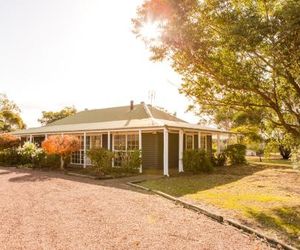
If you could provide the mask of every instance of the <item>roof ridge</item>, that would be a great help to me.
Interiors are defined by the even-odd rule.
[[[82,110],[76,113],[79,113],[89,111],[93,111],[104,110],[109,109],[124,108],[129,106],[127,105],[123,105],[121,106],[106,107],[102,108],[86,109]],[[141,104],[134,104],[134,106],[143,105]]]
[[[152,124],[155,125],[155,123],[159,125],[164,125],[164,123],[163,123],[159,120],[153,117],[153,115],[149,108],[147,104],[143,103],[143,107],[144,107],[146,113],[152,121]]]

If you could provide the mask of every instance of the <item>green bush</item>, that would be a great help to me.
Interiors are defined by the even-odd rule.
[[[114,154],[110,151],[106,149],[102,148],[91,148],[87,153],[87,155],[90,159],[92,164],[92,168],[94,169],[96,174],[101,175],[103,175],[111,172],[112,168],[112,160],[114,156]]]
[[[141,151],[139,150],[134,150],[136,151],[128,152],[122,155],[121,166],[122,170],[124,170],[124,172],[131,173],[137,173],[140,167],[141,161]]]
[[[225,151],[226,156],[229,158],[231,164],[233,165],[237,165],[245,163],[246,161],[245,154],[246,156],[246,146],[242,144],[235,144],[231,145],[228,145]]]
[[[21,164],[31,164],[35,167],[40,167],[43,160],[44,160],[45,156],[45,154],[42,148],[39,148],[36,144],[29,142],[25,142],[22,147],[20,147],[17,149],[18,153],[21,157]]]
[[[225,153],[226,152],[223,152],[212,156],[212,162],[215,167],[224,167],[226,165],[227,157]]]
[[[18,153],[18,151],[14,148],[10,148],[12,149],[7,149],[0,151],[0,163],[4,165],[12,166],[21,164],[21,157]]]
[[[209,156],[205,150],[188,150],[184,152],[183,157],[183,162],[184,170],[188,172],[196,173],[203,172],[211,172],[213,168],[213,166]]]
[[[40,167],[47,168],[51,168],[55,169],[56,168],[60,168],[60,164],[61,164],[60,160],[60,156],[58,155],[53,154],[51,155],[45,155],[45,156],[42,160],[40,165],[42,166]]]

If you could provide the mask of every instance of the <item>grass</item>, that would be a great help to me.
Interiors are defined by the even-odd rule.
[[[285,165],[291,166],[292,165],[292,161],[290,160],[285,160],[278,157],[267,158],[263,157],[261,159],[262,161],[261,162],[264,163],[276,164]],[[248,162],[260,162],[260,160],[260,158],[255,156],[250,156],[248,157],[247,158]]]
[[[143,186],[162,191],[171,195],[192,201],[217,210],[221,213],[239,220],[251,226],[261,228],[268,232],[275,233],[282,239],[300,248],[300,172],[287,167],[273,166],[243,165],[245,166],[220,168],[211,174],[202,174],[191,176],[174,177],[143,182]]]

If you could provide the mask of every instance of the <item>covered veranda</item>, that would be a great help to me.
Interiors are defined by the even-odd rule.
[[[139,170],[141,174],[144,169],[155,167],[161,170],[164,176],[169,176],[170,170],[175,170],[179,172],[184,172],[183,159],[183,154],[185,150],[194,149],[203,149],[212,154],[214,143],[215,152],[219,153],[225,148],[228,141],[232,136],[237,137],[236,134],[216,129],[207,128],[197,125],[183,123],[179,126],[172,124],[167,125],[133,128],[117,128],[93,130],[63,130],[63,126],[59,131],[51,131],[51,127],[46,131],[32,131],[32,133],[15,133],[24,141],[30,141],[40,145],[43,140],[49,136],[54,135],[65,135],[65,134],[77,136],[80,140],[81,144],[81,149],[77,152],[73,153],[71,159],[71,164],[85,168],[92,164],[87,156],[88,149],[95,147],[102,147],[117,153],[120,152],[126,153],[135,150],[140,150],[142,155],[142,163]],[[120,162],[117,157],[112,162],[112,167],[118,167]]]

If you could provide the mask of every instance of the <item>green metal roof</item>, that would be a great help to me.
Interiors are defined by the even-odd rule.
[[[109,122],[113,121],[130,120],[136,120],[150,118],[161,119],[173,121],[184,122],[184,121],[176,117],[158,109],[149,105],[142,104],[138,104],[133,106],[133,110],[130,110],[130,106],[126,106],[107,108],[101,109],[87,110],[79,112],[73,115],[59,120],[47,125],[47,126],[66,125],[75,124],[90,123]],[[147,113],[147,109],[149,110],[151,114]]]
[[[166,112],[154,107],[141,103],[143,104],[134,105],[132,110],[130,110],[130,106],[126,106],[82,111],[70,116],[41,127],[31,128],[12,132],[12,134],[19,135],[41,134],[52,133],[74,132],[91,131],[123,130],[130,129],[143,129],[147,128],[154,129],[166,127],[173,128],[189,129],[213,133],[214,132],[228,132],[220,130],[188,123]]]

